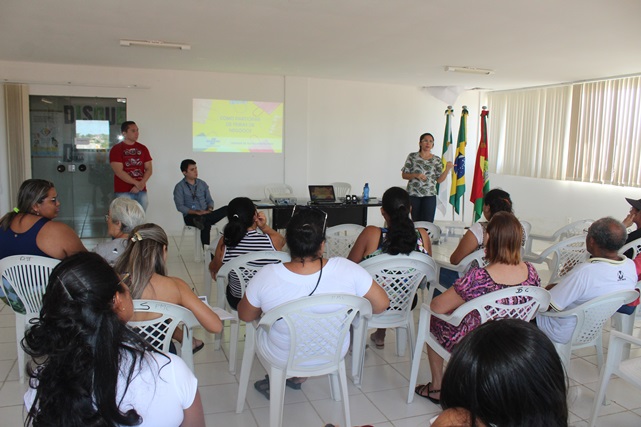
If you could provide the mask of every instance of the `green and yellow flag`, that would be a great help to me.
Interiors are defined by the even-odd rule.
[[[456,213],[460,214],[460,207],[461,199],[465,192],[465,156],[467,120],[468,112],[467,107],[463,105],[458,135],[457,145],[455,154],[452,183],[450,195],[450,203],[453,207]]]

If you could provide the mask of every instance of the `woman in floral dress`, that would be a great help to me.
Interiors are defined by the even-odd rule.
[[[540,286],[540,278],[532,265],[521,260],[521,250],[522,228],[520,222],[512,213],[500,212],[493,216],[487,227],[486,259],[490,262],[486,268],[474,268],[441,295],[434,298],[429,306],[434,313],[449,313],[466,302],[491,292],[514,286]],[[463,319],[459,326],[453,326],[432,316],[430,330],[440,344],[449,351],[467,334],[481,324],[478,312],[472,312]],[[440,389],[443,373],[443,358],[428,346],[427,350],[431,373],[432,383],[416,386],[416,393],[438,404],[440,397]],[[521,303],[517,300],[512,301],[508,299],[502,303]]]

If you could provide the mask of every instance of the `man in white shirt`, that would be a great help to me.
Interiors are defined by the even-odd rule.
[[[573,269],[568,275],[557,284],[548,287],[551,295],[550,309],[560,311],[573,308],[598,297],[618,291],[634,289],[637,282],[637,277],[634,263],[628,258],[618,255],[618,251],[625,243],[627,236],[626,229],[622,223],[610,217],[606,217],[596,221],[590,226],[586,239],[586,247],[591,256],[589,260]],[[575,317],[559,318],[552,318],[538,315],[536,319],[537,325],[552,341],[560,343],[567,343],[571,338],[576,322]]]

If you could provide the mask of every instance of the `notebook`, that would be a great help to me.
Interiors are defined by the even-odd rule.
[[[309,188],[310,198],[311,204],[338,204],[341,202],[337,202],[335,197],[334,188],[332,185],[309,185],[308,188]]]

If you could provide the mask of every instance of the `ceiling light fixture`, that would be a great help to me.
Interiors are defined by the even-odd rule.
[[[132,46],[155,47],[172,49],[187,50],[191,50],[191,45],[182,43],[165,42],[160,40],[138,40],[120,39],[120,46],[125,46],[127,47]]]
[[[490,75],[495,73],[494,70],[471,67],[465,66],[445,66],[445,71],[452,72],[466,73],[475,74]]]

